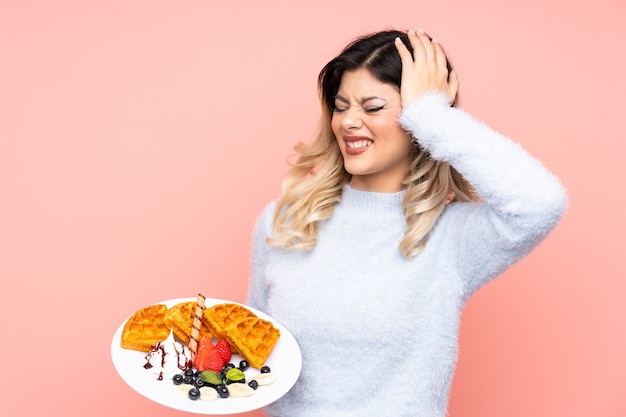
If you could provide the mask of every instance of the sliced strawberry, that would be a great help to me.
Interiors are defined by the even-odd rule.
[[[203,371],[207,369],[202,369],[204,366],[204,364],[207,360],[209,353],[214,350],[214,346],[210,337],[203,337],[199,342],[194,362],[194,366],[198,371]]]
[[[230,347],[228,343],[225,339],[220,339],[217,343],[214,348],[214,350],[218,351],[222,357],[224,364],[227,364],[231,360],[232,352]]]
[[[211,370],[215,372],[220,372],[225,364],[220,353],[215,349],[214,349],[209,352],[201,365],[202,369],[198,368],[198,370]]]

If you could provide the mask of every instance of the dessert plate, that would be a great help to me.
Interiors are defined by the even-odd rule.
[[[302,363],[301,351],[293,335],[283,326],[267,315],[251,307],[243,305],[261,318],[272,322],[280,331],[281,335],[265,364],[270,367],[275,379],[273,385],[261,386],[250,397],[230,397],[225,399],[219,398],[210,402],[199,400],[195,401],[175,395],[172,375],[163,376],[163,380],[158,380],[158,375],[144,369],[146,353],[138,351],[120,348],[121,334],[126,320],[119,326],[112,339],[111,352],[113,363],[118,373],[127,384],[136,391],[151,400],[162,405],[178,410],[197,414],[216,415],[224,415],[242,413],[261,408],[277,400],[287,393],[296,382],[300,374]],[[164,304],[170,307],[181,302],[195,301],[195,298],[181,298],[164,301],[156,304]],[[226,300],[206,298],[205,303],[206,308],[219,303],[234,303]],[[256,369],[250,368],[245,372],[248,379],[260,372]],[[242,358],[234,353],[231,362],[237,365]]]

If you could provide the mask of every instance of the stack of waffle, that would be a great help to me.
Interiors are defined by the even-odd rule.
[[[233,352],[239,353],[252,367],[261,368],[271,353],[280,336],[280,331],[270,322],[260,318],[243,306],[233,303],[223,303],[214,305],[204,310],[202,317],[199,338],[207,337],[214,337],[218,340],[226,338]],[[190,301],[177,304],[168,309],[166,305],[162,304],[153,305],[139,310],[125,323],[122,333],[121,344],[123,348],[148,352],[157,343],[167,338],[171,330],[178,340],[189,345],[196,306],[196,302]]]

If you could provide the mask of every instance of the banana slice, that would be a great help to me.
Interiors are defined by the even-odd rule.
[[[195,386],[188,384],[182,384],[174,387],[174,393],[176,397],[189,399],[188,395],[189,391],[189,390],[193,388]]]
[[[212,401],[213,401],[218,398],[218,394],[216,390],[214,388],[210,387],[202,387],[199,389],[200,393],[200,400],[207,401],[207,402]]]
[[[273,374],[271,372],[269,373],[262,373],[250,378],[257,381],[260,387],[261,386],[270,385],[275,382],[275,378]]]
[[[244,383],[233,383],[228,386],[229,395],[233,397],[246,397],[251,395],[255,392],[251,387]]]

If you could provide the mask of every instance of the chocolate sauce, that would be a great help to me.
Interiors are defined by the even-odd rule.
[[[144,369],[148,370],[154,367],[151,361],[154,355],[160,352],[161,354],[161,367],[162,369],[158,375],[157,380],[163,380],[163,369],[166,363],[166,357],[168,354],[165,349],[163,342],[158,342],[157,344],[152,346],[152,348],[145,356],[146,363],[143,365]],[[176,354],[176,360],[177,366],[180,370],[184,370],[193,366],[193,362],[191,359],[187,359],[187,355],[185,355],[185,351],[186,347],[183,345],[181,345],[182,349],[183,350],[179,351],[176,344],[174,344],[174,350]],[[182,364],[181,363],[181,358],[183,359]]]

